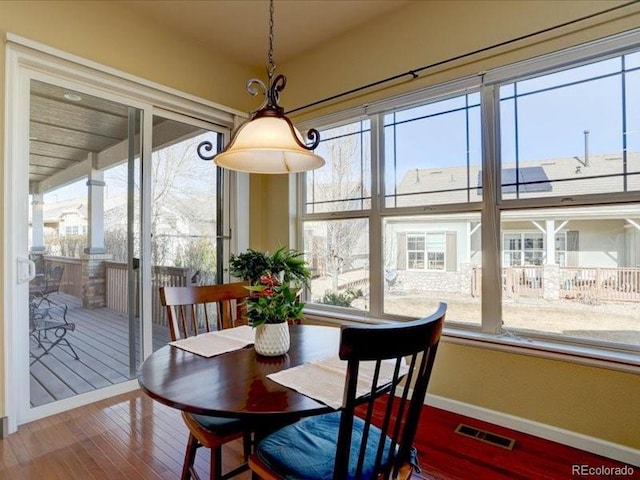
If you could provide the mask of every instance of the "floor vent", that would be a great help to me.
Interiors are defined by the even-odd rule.
[[[459,424],[456,429],[455,432],[460,434],[466,436],[506,449],[511,450],[515,444],[515,440],[503,436],[479,429],[463,424]]]

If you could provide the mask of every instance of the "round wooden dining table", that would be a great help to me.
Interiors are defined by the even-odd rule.
[[[240,417],[257,422],[291,421],[302,417],[325,413],[333,410],[323,404],[269,379],[266,375],[339,353],[340,328],[305,325],[290,325],[291,346],[287,355],[276,357],[266,357],[256,354],[253,345],[237,350],[208,358],[194,354],[173,346],[167,345],[154,352],[143,362],[138,371],[138,381],[141,388],[152,398],[164,404],[187,412],[225,417]]]

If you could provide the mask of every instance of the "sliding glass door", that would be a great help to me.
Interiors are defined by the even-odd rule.
[[[153,116],[153,147],[151,159],[151,202],[150,221],[151,241],[152,329],[154,350],[164,345],[169,339],[166,311],[160,304],[159,288],[163,286],[184,286],[213,284],[219,282],[218,262],[222,255],[222,238],[218,231],[221,219],[221,172],[212,161],[203,161],[197,154],[197,146],[204,141],[210,142],[216,152],[222,141],[222,133],[211,131],[209,125],[167,112]]]
[[[34,268],[28,294],[28,329],[22,331],[29,336],[29,377],[29,407],[35,408],[131,380],[140,361],[141,320],[138,307],[139,263],[141,243],[141,164],[143,111],[139,108],[63,86],[32,79],[30,89],[28,196],[30,200],[25,225],[28,230],[28,254]]]
[[[137,388],[136,371],[144,358],[170,339],[157,289],[164,285],[195,285],[222,282],[223,247],[229,248],[229,215],[223,216],[223,203],[238,217],[238,204],[224,199],[223,178],[213,162],[199,159],[196,146],[208,140],[217,151],[235,116],[195,100],[85,66],[8,45],[7,106],[9,122],[6,142],[5,191],[4,305],[6,413],[9,433],[22,423]]]

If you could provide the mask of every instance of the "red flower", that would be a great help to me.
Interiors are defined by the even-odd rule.
[[[269,274],[265,274],[260,277],[260,283],[267,286],[272,287],[278,285],[278,283],[276,279],[273,275]]]
[[[274,293],[274,291],[272,287],[268,287],[270,288],[267,288],[261,292],[261,296],[271,297]]]

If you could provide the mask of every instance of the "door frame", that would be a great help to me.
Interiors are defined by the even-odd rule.
[[[245,114],[96,63],[12,34],[8,32],[6,48],[5,125],[3,259],[4,303],[3,307],[4,373],[3,389],[4,411],[8,433],[15,432],[20,424],[93,402],[105,398],[138,388],[137,381],[133,380],[31,409],[28,404],[29,394],[29,371],[28,348],[28,326],[24,319],[27,314],[28,288],[18,285],[17,278],[24,266],[18,265],[18,258],[28,254],[28,229],[24,228],[25,202],[17,200],[28,194],[28,163],[24,161],[29,156],[29,110],[30,80],[34,79],[58,85],[141,109],[144,115],[142,167],[143,171],[150,172],[152,120],[155,107],[205,122],[228,137],[230,129]],[[150,196],[142,194],[142,285],[151,286],[150,243],[149,226]],[[149,288],[143,288],[141,311],[144,335],[142,339],[143,351],[147,355],[151,353],[151,307],[151,296]],[[143,191],[149,191],[149,173],[143,175]],[[248,218],[248,208],[239,215]],[[239,203],[248,207],[248,191],[247,200]],[[235,182],[243,180],[231,176]]]

